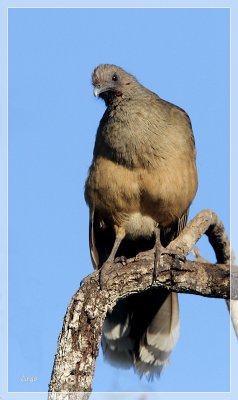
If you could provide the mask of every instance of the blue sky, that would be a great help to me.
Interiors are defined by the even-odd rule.
[[[185,109],[191,117],[196,141],[199,178],[199,190],[190,211],[190,218],[204,208],[212,208],[229,229],[229,9],[9,9],[9,16],[9,213],[9,391],[47,391],[58,337],[66,309],[82,278],[92,271],[88,247],[88,212],[83,195],[84,183],[91,160],[96,128],[104,110],[104,104],[93,97],[90,73],[97,64],[106,62],[118,64],[136,76],[142,83],[165,99]],[[224,301],[193,296],[180,295],[181,319],[181,335],[169,365],[159,380],[151,383],[140,379],[131,371],[117,370],[105,363],[101,355],[98,359],[93,386],[95,391],[229,391],[230,376],[229,365],[229,318]],[[205,238],[199,246],[203,255],[214,262],[214,257]],[[34,383],[25,382],[25,377],[36,377]]]

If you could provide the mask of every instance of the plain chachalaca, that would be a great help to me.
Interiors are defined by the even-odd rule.
[[[184,110],[164,100],[140,84],[135,77],[117,66],[109,64],[101,64],[93,72],[92,78],[95,94],[104,100],[107,107],[98,127],[92,162],[85,187],[85,197],[90,210],[90,246],[93,263],[96,269],[101,268],[101,284],[103,289],[105,276],[116,256],[131,257],[142,251],[152,249],[155,244],[155,235],[159,226],[161,244],[165,246],[175,237],[186,224],[189,208],[197,189],[197,177],[195,144],[190,119]],[[140,375],[146,375],[149,379],[159,374],[166,363],[179,335],[179,311],[177,294],[161,290],[152,289],[143,293],[129,297],[118,303],[111,313],[107,315],[103,330],[102,343],[105,356],[112,364],[128,367],[133,366]]]

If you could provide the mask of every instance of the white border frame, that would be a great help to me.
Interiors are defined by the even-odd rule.
[[[117,1],[103,0],[97,1],[75,0],[0,0],[0,43],[1,67],[0,84],[3,100],[0,104],[0,203],[1,207],[0,214],[0,265],[4,267],[0,269],[0,308],[1,312],[0,319],[1,346],[5,350],[0,360],[0,400],[13,399],[22,400],[47,399],[47,392],[8,392],[8,359],[7,355],[8,343],[8,279],[7,275],[8,257],[8,170],[8,9],[13,8],[194,8],[230,8],[230,102],[230,125],[231,137],[230,160],[231,173],[230,180],[231,185],[230,200],[232,220],[230,219],[232,249],[238,251],[238,243],[234,242],[238,234],[237,230],[238,212],[234,204],[238,204],[238,193],[235,184],[238,180],[238,171],[236,159],[236,152],[238,148],[238,135],[234,136],[238,130],[238,113],[234,111],[238,104],[237,77],[235,71],[238,71],[237,54],[238,44],[236,31],[238,18],[238,4],[236,0],[231,1],[221,0],[214,1],[204,0],[186,0],[182,1],[176,0],[159,1],[153,0],[125,0]],[[209,400],[217,400],[221,399],[232,400],[238,398],[238,372],[238,344],[235,335],[231,328],[231,357],[230,392],[178,392],[149,392],[146,396],[147,400],[155,399],[159,396],[160,400],[192,399],[207,400],[209,394]],[[128,397],[122,392],[118,393],[114,392],[109,395],[115,400],[129,397],[133,400],[140,398],[141,393],[128,393]],[[105,393],[95,393],[91,395],[90,399],[105,399]],[[4,303],[7,307],[2,311]],[[55,398],[61,398],[59,393]]]

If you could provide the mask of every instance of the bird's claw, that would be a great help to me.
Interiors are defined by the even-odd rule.
[[[86,284],[90,284],[91,282],[96,280],[96,278],[91,274],[87,276],[80,281],[80,287],[85,285]]]
[[[186,258],[186,256],[178,252],[176,252],[170,253],[172,252],[169,253],[176,261],[177,262],[179,263],[180,261],[185,262]]]
[[[127,258],[124,256],[119,256],[121,257],[117,257],[114,261],[114,263],[120,263],[124,266],[127,265]]]
[[[99,280],[100,288],[102,291],[106,285],[106,283],[108,280],[108,276],[112,269],[113,269],[113,265],[112,264],[120,263],[124,266],[127,265],[127,259],[125,256],[121,256],[119,257],[118,257],[112,262],[108,260],[104,262],[100,270],[99,276]]]
[[[179,267],[181,260],[183,263],[186,259],[186,257],[182,254],[179,252],[172,252],[163,247],[155,249],[155,257],[153,275],[153,279],[152,283],[154,283],[156,281],[159,274],[161,264],[163,268],[163,262],[161,262],[161,260],[162,256],[167,254],[174,258],[175,261],[178,265]]]

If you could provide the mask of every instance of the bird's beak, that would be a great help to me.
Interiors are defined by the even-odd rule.
[[[95,97],[98,97],[100,93],[100,88],[99,87],[95,87],[93,92]]]
[[[106,90],[102,87],[98,86],[97,85],[94,89],[94,93],[93,91],[95,97],[98,97],[100,94],[101,93]]]
[[[95,97],[98,97],[101,93],[106,92],[111,90],[115,90],[114,89],[113,87],[109,87],[106,85],[97,85],[96,87],[95,85],[94,91],[94,93],[93,91]]]

